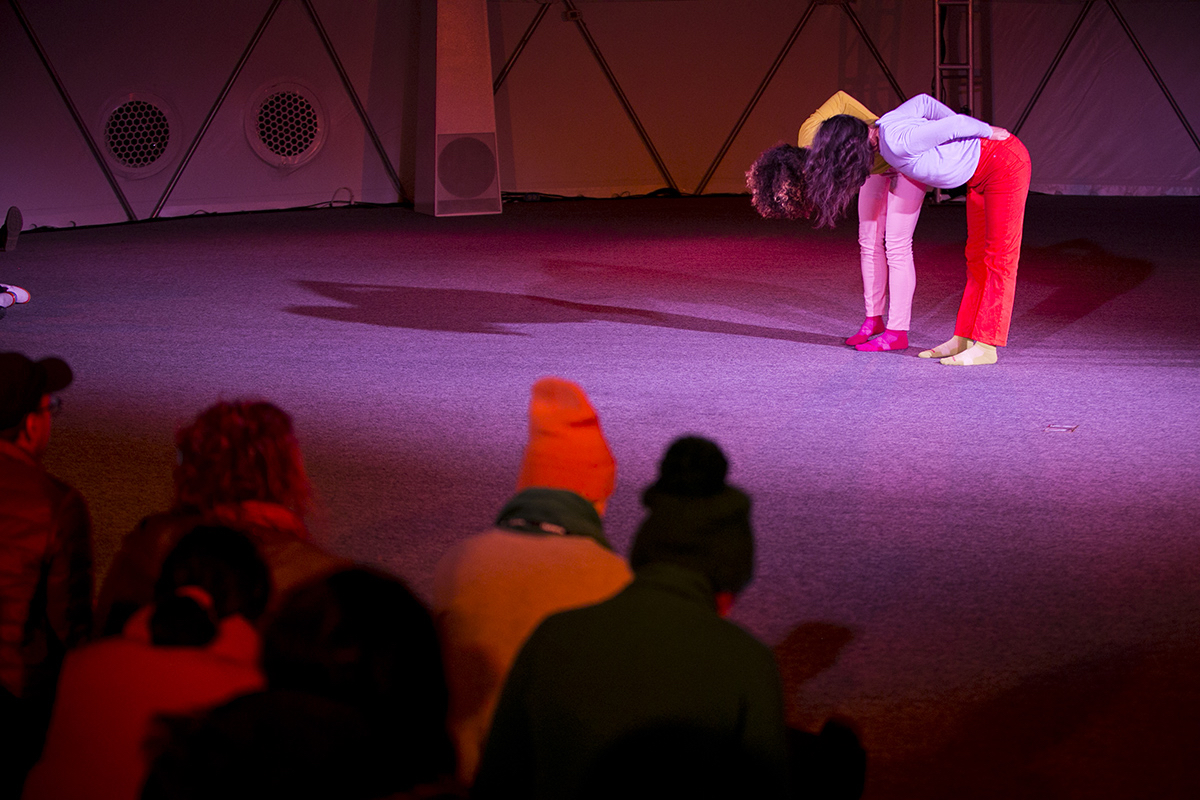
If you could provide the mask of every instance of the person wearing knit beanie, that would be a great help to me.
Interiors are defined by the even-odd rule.
[[[750,499],[745,493],[725,483],[729,464],[719,447],[710,440],[694,436],[686,436],[675,441],[668,449],[661,463],[659,478],[643,492],[642,503],[650,511],[637,532],[630,557],[631,566],[635,571],[647,563],[666,562],[690,568],[708,577],[716,594],[737,595],[749,582],[753,572],[754,543],[750,522]]]
[[[725,483],[728,462],[718,446],[706,439],[688,436],[673,443],[663,459],[658,478],[642,496],[649,513],[638,532],[632,553],[633,581],[609,599],[550,615],[530,633],[507,673],[472,788],[472,800],[609,797],[616,791],[633,796],[693,796],[695,786],[734,797],[789,798],[786,728],[781,684],[772,649],[723,615],[723,602],[748,584],[752,571],[753,549],[749,497]],[[542,535],[543,543],[573,538]]]
[[[531,487],[543,487],[573,491],[590,501],[601,516],[615,487],[616,465],[602,432],[597,414],[583,389],[575,383],[556,377],[543,377],[533,385],[529,413],[529,437],[516,487],[518,491]]]

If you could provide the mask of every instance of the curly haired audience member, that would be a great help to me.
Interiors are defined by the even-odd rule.
[[[118,633],[134,611],[150,602],[154,583],[164,557],[186,533],[199,525],[221,525],[241,531],[252,538],[268,567],[278,597],[307,579],[349,566],[349,562],[329,554],[309,542],[304,517],[310,502],[310,488],[290,416],[269,402],[245,400],[215,403],[177,433],[178,462],[174,472],[174,501],[170,511],[145,518],[125,537],[102,586],[97,605],[98,628],[104,634]]]

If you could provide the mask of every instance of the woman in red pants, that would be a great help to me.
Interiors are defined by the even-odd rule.
[[[810,187],[823,187],[829,191],[810,191],[809,198],[828,198],[824,202],[844,208],[867,177],[865,168],[846,169],[846,164],[868,164],[875,150],[902,175],[937,188],[952,188],[966,183],[968,235],[966,247],[967,281],[952,338],[941,345],[918,354],[924,358],[940,358],[943,365],[987,365],[997,361],[996,347],[1006,345],[1011,317],[1026,200],[1032,171],[1028,152],[1018,138],[1007,131],[954,111],[928,95],[919,95],[879,118],[873,126],[844,114],[824,122],[820,144],[809,155],[804,175]]]

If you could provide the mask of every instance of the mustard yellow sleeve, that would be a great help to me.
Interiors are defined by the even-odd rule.
[[[879,118],[854,98],[844,91],[839,91],[823,104],[802,124],[798,136],[798,147],[810,147],[818,129],[825,120],[840,114],[848,114],[871,124]],[[871,174],[881,174],[891,169],[881,155],[876,153]]]
[[[821,123],[834,116],[841,114],[849,114],[869,123],[875,122],[878,117],[858,101],[844,91],[838,91],[817,109],[801,126],[798,135],[798,147],[809,147]]]

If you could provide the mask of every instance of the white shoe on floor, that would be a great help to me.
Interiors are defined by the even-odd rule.
[[[16,304],[23,304],[29,302],[31,296],[28,291],[20,287],[2,284],[0,284],[0,292],[7,292],[13,295]]]

